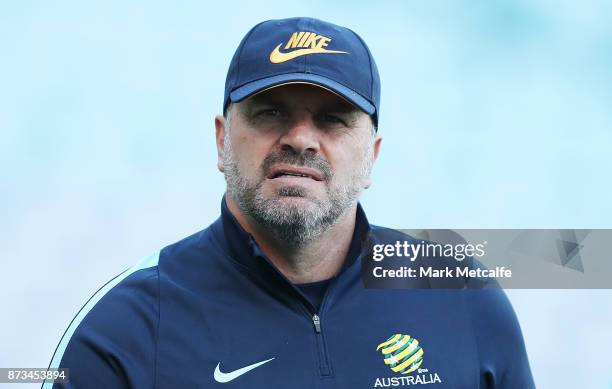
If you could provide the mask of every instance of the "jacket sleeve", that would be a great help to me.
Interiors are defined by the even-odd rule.
[[[120,388],[154,388],[155,372],[156,338],[159,314],[158,293],[158,274],[156,266],[125,273],[112,280],[103,287],[83,306],[66,331],[56,350],[50,366],[70,369],[68,383],[43,384],[43,389]]]
[[[496,289],[465,289],[467,308],[471,317],[479,357],[480,369],[480,389],[534,389],[535,387],[520,326],[515,313],[505,293],[500,287]]]

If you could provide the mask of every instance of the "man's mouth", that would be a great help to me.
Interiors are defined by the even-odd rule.
[[[270,169],[270,171],[266,178],[271,179],[275,179],[281,177],[295,177],[308,178],[317,181],[323,181],[324,179],[323,174],[317,170],[312,168],[284,165],[276,165]]]

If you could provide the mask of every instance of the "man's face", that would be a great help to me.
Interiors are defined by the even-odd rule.
[[[290,245],[299,247],[317,237],[335,222],[345,211],[354,206],[362,190],[370,185],[371,168],[378,152],[381,139],[374,134],[370,117],[337,95],[322,88],[305,84],[290,84],[265,91],[233,105],[229,113],[229,126],[217,117],[217,143],[219,154],[219,169],[225,173],[229,194],[241,210]]]

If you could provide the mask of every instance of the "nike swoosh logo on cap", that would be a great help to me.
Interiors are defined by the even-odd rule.
[[[277,46],[274,49],[270,54],[270,62],[275,63],[280,63],[285,62],[304,55],[315,54],[349,54],[344,51],[328,50],[321,48],[309,48],[299,49],[284,53],[279,50],[282,44],[282,43]]]
[[[218,364],[214,372],[214,378],[217,382],[221,383],[225,383],[229,382],[250,371],[276,358],[270,358],[272,359],[265,360],[236,370],[228,373],[224,373],[220,371],[220,361]]]

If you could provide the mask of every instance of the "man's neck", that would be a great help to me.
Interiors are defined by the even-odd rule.
[[[343,265],[349,250],[355,228],[357,206],[354,206],[341,215],[335,224],[313,241],[298,249],[289,249],[280,241],[270,234],[266,233],[267,229],[243,213],[234,201],[230,194],[225,197],[228,208],[242,227],[251,234],[263,252],[274,265],[292,282],[298,284],[325,280],[333,277],[339,272]]]

